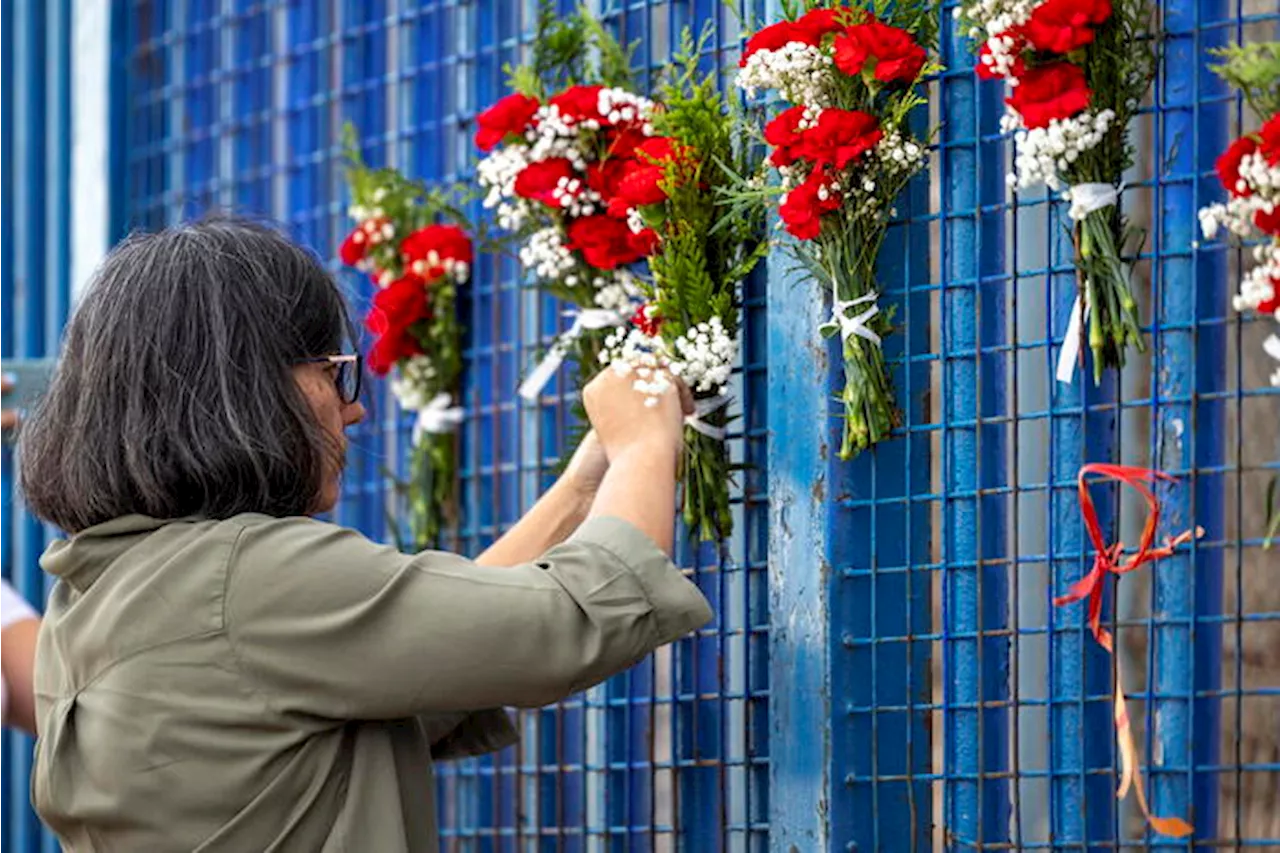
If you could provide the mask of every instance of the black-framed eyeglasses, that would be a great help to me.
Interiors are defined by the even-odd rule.
[[[335,354],[298,359],[296,363],[321,363],[337,365],[334,375],[337,390],[340,398],[344,404],[354,404],[358,398],[361,388],[363,369],[363,357],[359,354]]]

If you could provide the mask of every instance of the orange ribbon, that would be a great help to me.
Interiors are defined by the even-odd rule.
[[[1139,767],[1139,756],[1135,745],[1122,687],[1120,659],[1115,657],[1113,636],[1101,623],[1103,585],[1107,574],[1121,575],[1172,554],[1178,546],[1203,535],[1203,528],[1197,528],[1166,539],[1162,546],[1154,546],[1160,515],[1160,502],[1147,484],[1162,481],[1174,482],[1174,478],[1164,472],[1136,467],[1090,462],[1081,468],[1078,475],[1079,500],[1088,533],[1095,550],[1094,563],[1089,573],[1072,585],[1069,593],[1054,600],[1055,606],[1062,606],[1088,598],[1088,623],[1095,639],[1114,659],[1116,682],[1114,705],[1114,718],[1123,771],[1116,798],[1123,799],[1132,787],[1141,810],[1149,825],[1159,833],[1174,837],[1185,837],[1193,832],[1192,826],[1182,819],[1153,816],[1149,810]],[[1149,511],[1137,551],[1126,558],[1124,543],[1106,544],[1090,492],[1088,477],[1091,473],[1133,487],[1144,497]]]

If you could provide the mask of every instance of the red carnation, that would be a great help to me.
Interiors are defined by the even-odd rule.
[[[1272,288],[1272,296],[1260,302],[1256,309],[1260,315],[1267,316],[1275,314],[1280,308],[1280,278],[1273,277],[1270,281]]]
[[[587,186],[598,193],[606,199],[612,199],[617,195],[619,184],[629,173],[639,167],[638,163],[630,158],[611,158],[587,164],[586,175]]]
[[[385,217],[370,217],[359,223],[356,227],[344,240],[339,249],[339,255],[344,264],[355,266],[367,257],[370,249],[386,240],[383,231],[390,221]]]
[[[432,280],[444,273],[443,261],[451,260],[470,265],[473,259],[472,245],[467,233],[462,229],[454,225],[435,224],[422,228],[408,236],[401,244],[400,249],[408,267],[418,276]],[[414,268],[420,261],[424,266],[420,268]]]
[[[851,26],[833,42],[835,66],[846,74],[857,76],[867,71],[874,74],[875,79],[883,83],[911,83],[916,80],[927,59],[926,52],[906,30],[884,24],[872,17],[864,23]]]
[[[1111,0],[1048,0],[1035,8],[1023,29],[1028,41],[1037,50],[1065,54],[1091,43],[1096,35],[1093,28],[1102,24],[1112,16]]]
[[[800,155],[797,149],[803,141],[798,126],[807,108],[798,104],[783,111],[766,125],[764,132],[766,142],[775,148],[769,157],[774,166],[787,166],[795,162]]]
[[[854,13],[846,8],[824,9],[818,8],[810,11],[795,22],[798,27],[813,39],[811,43],[817,45],[825,34],[838,32],[854,18]]]
[[[627,171],[617,185],[617,196],[610,201],[610,212],[614,213],[616,201],[627,207],[635,207],[660,203],[668,197],[661,186],[668,163],[676,157],[676,146],[669,137],[653,137],[636,149],[636,166]]]
[[[659,334],[663,319],[657,312],[657,306],[652,304],[644,304],[639,306],[630,320],[631,324],[638,328],[645,336],[655,337]]]
[[[799,42],[812,45],[814,41],[807,31],[791,21],[782,21],[764,28],[755,33],[747,42],[740,60],[740,67],[745,67],[749,57],[760,51],[772,51],[777,50],[792,42]]]
[[[1260,140],[1259,149],[1267,163],[1272,166],[1280,165],[1280,113],[1276,113],[1261,127],[1258,133]]]
[[[475,136],[475,144],[483,151],[490,151],[511,134],[522,134],[529,126],[540,105],[538,99],[518,93],[513,93],[501,99],[477,117],[477,130]]]
[[[601,269],[610,269],[636,262],[651,252],[656,235],[634,235],[625,221],[605,215],[592,215],[573,220],[567,227],[567,246],[570,250],[580,252],[588,265]]]
[[[557,107],[561,116],[569,121],[575,122],[594,118],[604,124],[607,119],[599,113],[599,94],[603,87],[599,86],[576,85],[549,99],[549,105]]]
[[[633,157],[636,150],[649,139],[640,128],[633,124],[629,124],[622,126],[618,126],[610,130],[611,137],[607,148],[606,159],[623,159]]]
[[[825,109],[821,113],[815,126],[804,131],[798,153],[806,159],[820,165],[831,165],[838,169],[843,168],[875,146],[884,137],[875,116],[864,112],[838,109]]]
[[[784,223],[787,231],[797,238],[803,240],[815,239],[819,235],[821,228],[821,216],[825,213],[835,210],[840,206],[840,198],[838,194],[827,189],[828,177],[823,170],[815,169],[805,181],[791,190],[779,208],[780,217]]]
[[[561,207],[560,203],[555,196],[555,192],[560,186],[561,180],[570,180],[576,175],[571,161],[565,158],[551,158],[546,160],[534,162],[525,167],[517,176],[514,185],[514,191],[518,196],[542,202],[553,207]]]
[[[1084,71],[1078,66],[1061,61],[1028,69],[1006,102],[1017,111],[1027,128],[1045,128],[1054,120],[1073,117],[1088,108],[1091,94],[1085,80]]]
[[[350,266],[356,266],[367,256],[369,248],[368,234],[358,225],[344,240],[339,249],[339,257],[344,264]]]
[[[1217,173],[1224,188],[1233,196],[1244,197],[1252,194],[1252,190],[1245,186],[1241,187],[1240,165],[1243,158],[1247,155],[1254,153],[1258,150],[1258,142],[1251,136],[1244,136],[1235,140],[1223,154],[1218,157],[1215,164]]]
[[[636,256],[635,260],[650,256],[656,252],[660,243],[660,238],[657,232],[651,228],[645,228],[638,232],[631,232],[628,227],[629,234],[628,241],[628,247]]]
[[[1014,57],[1012,67],[1004,74],[997,74],[990,63],[985,58],[991,56],[989,41],[984,41],[979,51],[975,64],[975,71],[980,79],[1002,79],[1007,76],[1019,79],[1026,74],[1026,66],[1022,54],[1026,47],[1025,35],[1020,29],[1016,28],[1000,34],[1000,38],[1010,37],[1015,41],[1009,51]]]
[[[413,324],[429,316],[426,290],[420,281],[410,275],[395,281],[374,294],[371,310],[366,320],[366,327],[378,337],[370,349],[368,361],[371,371],[384,376],[398,360],[421,353],[422,348],[416,337],[409,330]]]
[[[820,45],[824,36],[830,33],[837,32],[843,27],[842,21],[850,17],[847,9],[814,9],[795,21],[782,21],[761,29],[748,40],[739,64],[745,66],[748,58],[759,50],[771,51],[780,49],[790,42],[797,42],[812,46]]]
[[[1254,225],[1262,232],[1272,236],[1280,236],[1280,205],[1276,205],[1270,214],[1262,210],[1255,211],[1254,220]]]

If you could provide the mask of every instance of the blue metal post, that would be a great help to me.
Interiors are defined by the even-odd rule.
[[[1160,92],[1158,229],[1160,261],[1155,293],[1157,333],[1152,394],[1159,403],[1153,448],[1154,464],[1184,480],[1177,486],[1162,490],[1165,531],[1176,532],[1199,525],[1206,529],[1206,543],[1225,540],[1223,478],[1194,470],[1222,464],[1225,451],[1224,405],[1214,393],[1226,387],[1225,317],[1230,309],[1221,254],[1197,254],[1197,206],[1208,200],[1198,186],[1216,194],[1211,181],[1202,179],[1226,143],[1227,113],[1225,104],[1201,105],[1202,88],[1216,95],[1224,91],[1205,67],[1202,22],[1223,20],[1223,0],[1172,0],[1164,6],[1165,48],[1163,85]],[[1150,769],[1153,806],[1158,814],[1191,817],[1199,839],[1218,838],[1216,773],[1195,774],[1197,765],[1217,764],[1220,718],[1219,689],[1221,650],[1222,560],[1221,548],[1192,546],[1155,565],[1153,622],[1154,752],[1161,761]],[[1167,844],[1154,849],[1181,849],[1181,845]],[[1220,43],[1220,32],[1210,37]]]
[[[832,745],[826,734],[831,721],[830,564],[830,531],[827,519],[830,457],[837,445],[832,422],[814,414],[827,411],[830,397],[828,349],[814,333],[826,317],[808,282],[797,282],[787,274],[792,262],[776,250],[769,258],[767,308],[769,468],[769,505],[770,740],[787,746],[770,751],[770,849],[777,851],[829,851]]]
[[[942,145],[943,241],[942,333],[939,347],[943,358],[944,605],[944,700],[947,714],[945,768],[948,782],[944,833],[957,850],[1006,842],[1009,831],[1008,739],[1009,645],[1007,636],[1008,574],[1004,505],[983,493],[1005,487],[1005,426],[983,423],[983,417],[1004,414],[1005,382],[998,365],[1006,335],[1002,212],[984,214],[982,205],[1000,205],[1004,198],[1003,173],[997,157],[979,147],[984,136],[994,136],[1002,109],[993,87],[978,88],[966,39],[949,15],[944,15],[943,62],[949,68],[942,85],[945,125]]]

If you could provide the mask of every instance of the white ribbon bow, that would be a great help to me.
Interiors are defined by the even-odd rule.
[[[684,416],[684,423],[696,431],[714,440],[721,441],[725,440],[728,428],[707,423],[700,418],[728,405],[731,399],[728,395],[718,395],[716,396],[695,401],[695,413]]]
[[[1124,185],[1116,186],[1109,183],[1083,183],[1070,187],[1069,192],[1070,204],[1069,214],[1070,218],[1075,221],[1083,220],[1090,213],[1118,203],[1120,193],[1125,189]]]
[[[861,337],[878,346],[881,345],[881,337],[869,327],[869,323],[880,311],[878,305],[874,304],[879,295],[874,291],[852,300],[843,300],[833,296],[833,311],[831,319],[819,328],[825,330],[839,327],[842,341],[846,341],[853,336]],[[872,306],[851,318],[846,313],[849,308],[870,302]]]
[[[535,402],[547,384],[563,362],[570,344],[588,330],[595,330],[622,325],[628,319],[617,311],[608,309],[587,309],[578,312],[566,311],[565,316],[574,316],[573,322],[569,329],[558,337],[546,354],[520,385],[518,391],[519,396],[527,402]]]
[[[1067,384],[1072,383],[1079,356],[1083,324],[1087,319],[1089,311],[1088,306],[1081,296],[1077,294],[1069,319],[1068,325],[1056,368],[1056,377],[1058,381]]]
[[[1280,336],[1272,334],[1263,341],[1263,350],[1271,357],[1280,363]],[[1280,366],[1272,375],[1270,379],[1272,385],[1276,386],[1280,386]]]
[[[456,426],[462,423],[465,417],[465,412],[463,408],[450,405],[452,399],[450,394],[443,392],[434,397],[428,404],[418,410],[413,430],[413,439],[416,444],[424,434],[440,434],[449,432]]]

